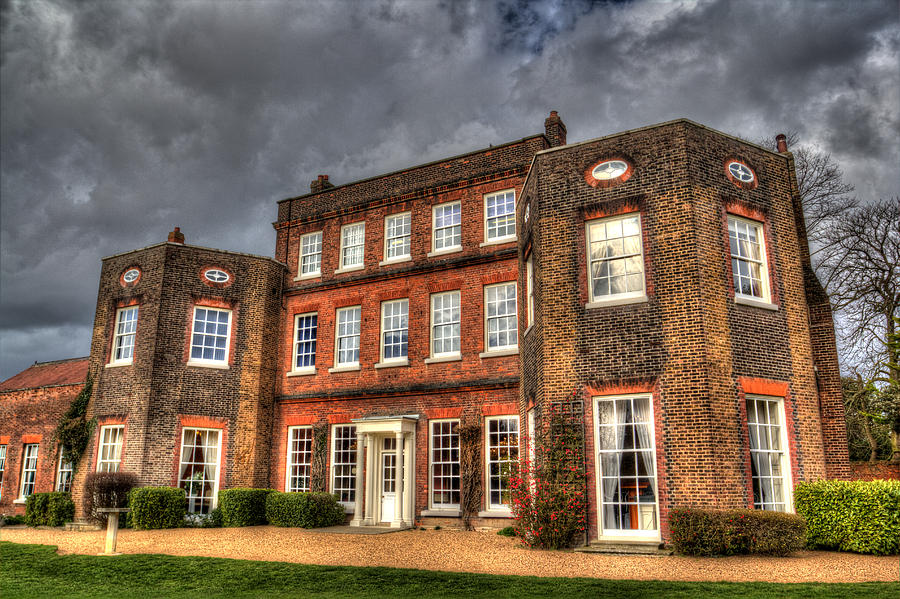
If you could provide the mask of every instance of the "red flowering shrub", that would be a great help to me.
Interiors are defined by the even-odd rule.
[[[509,477],[509,496],[512,512],[516,520],[515,529],[517,535],[526,546],[548,549],[557,549],[572,546],[585,531],[587,501],[585,479],[583,427],[580,421],[580,411],[567,410],[557,404],[552,404],[548,411],[549,421],[529,443],[535,443],[535,464],[526,459],[520,459],[518,467]]]

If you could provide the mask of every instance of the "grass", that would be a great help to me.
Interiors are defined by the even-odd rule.
[[[697,597],[847,599],[859,597],[895,597],[900,595],[900,583],[826,584],[708,583],[524,577],[367,567],[331,567],[272,562],[140,554],[105,557],[81,555],[57,555],[54,546],[16,544],[3,541],[0,545],[0,587],[3,599],[25,598],[158,597],[174,598],[253,597],[277,598],[310,595],[322,597],[581,597],[613,596],[620,599],[656,596],[671,598],[693,598]]]

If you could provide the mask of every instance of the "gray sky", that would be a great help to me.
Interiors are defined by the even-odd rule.
[[[164,240],[172,226],[181,226],[189,243],[272,256],[277,199],[307,193],[310,180],[325,172],[338,184],[541,132],[548,110],[557,109],[568,127],[570,143],[683,116],[752,140],[795,129],[805,142],[833,155],[861,200],[900,195],[900,17],[896,0],[819,1],[591,2],[585,0],[472,2],[302,1],[63,2],[3,0],[0,47],[0,134],[0,381],[35,362],[88,354],[101,257]]]

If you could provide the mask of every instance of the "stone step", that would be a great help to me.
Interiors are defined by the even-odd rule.
[[[65,524],[65,530],[70,531],[97,531],[103,529],[100,525],[90,522],[77,521],[75,522],[69,522]]]
[[[674,551],[659,543],[624,543],[594,542],[589,545],[575,548],[575,552],[627,555],[668,556],[673,555]]]

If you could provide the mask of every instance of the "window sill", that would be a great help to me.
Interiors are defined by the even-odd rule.
[[[133,361],[126,361],[128,362],[122,361],[124,362],[115,362],[109,363],[104,366],[106,368],[113,368],[133,365]]]
[[[480,353],[479,354],[479,358],[488,358],[501,357],[515,355],[519,354],[518,347],[511,348],[507,348],[499,350],[492,350]]]
[[[529,332],[531,332],[532,331],[534,327],[533,323],[531,324],[529,324],[523,333],[523,337],[527,336]]]
[[[461,361],[462,359],[460,354],[453,355],[434,357],[426,358],[424,361],[425,364],[442,363],[446,362]]]
[[[396,367],[402,367],[409,366],[409,362],[407,358],[402,360],[399,360],[383,362],[376,363],[374,366],[375,369],[389,368]]]
[[[360,371],[360,367],[359,363],[354,365],[342,365],[327,369],[329,373],[336,373],[347,372]]]
[[[387,266],[407,262],[412,262],[411,256],[407,255],[407,256],[396,258],[386,259],[378,263],[379,266]]]
[[[428,510],[424,510],[421,512],[421,516],[426,517],[460,517],[461,513],[459,509],[432,509]]]
[[[230,365],[226,363],[211,363],[195,361],[191,361],[189,360],[186,364],[186,366],[191,367],[207,368],[211,369],[230,370]]]
[[[317,371],[315,367],[311,368],[307,368],[287,372],[286,375],[288,377],[294,377],[315,375]]]
[[[334,271],[334,274],[340,274],[362,270],[364,270],[365,267],[364,264],[362,265],[347,267],[343,267],[338,269]]]
[[[736,304],[745,305],[759,308],[772,311],[778,311],[779,309],[778,305],[772,303],[764,300],[753,298],[736,295],[735,296],[734,300]]]
[[[480,243],[478,247],[482,247],[512,243],[517,241],[517,237],[511,236],[512,237],[507,237],[490,240]]]
[[[590,309],[631,304],[644,303],[648,302],[648,296],[643,295],[638,296],[619,298],[614,298],[603,300],[590,302],[584,305],[586,309]]]
[[[27,500],[27,497],[20,497],[12,501],[12,503],[18,505],[22,505],[26,504]]]
[[[487,511],[482,511],[478,512],[477,516],[484,518],[514,518],[511,512],[507,510],[489,510]]]
[[[319,278],[321,278],[321,272],[316,273],[310,273],[302,275],[299,275],[293,278],[293,281],[298,281],[309,280]]]
[[[443,248],[439,250],[435,250],[427,254],[427,257],[435,257],[453,253],[462,252],[462,246],[455,246],[451,248]]]

